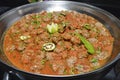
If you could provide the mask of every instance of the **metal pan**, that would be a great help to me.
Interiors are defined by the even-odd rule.
[[[116,61],[120,58],[120,53],[119,55],[120,49],[120,21],[114,16],[108,12],[99,8],[83,3],[74,2],[68,1],[47,1],[43,2],[40,2],[24,5],[11,10],[7,12],[2,15],[1,14],[0,21],[0,39],[1,37],[0,46],[1,51],[0,56],[0,68],[4,69],[9,72],[7,73],[5,74],[9,76],[9,73],[12,74],[17,75],[19,78],[21,75],[29,80],[36,79],[36,80],[40,79],[42,80],[46,79],[57,80],[62,80],[66,79],[66,80],[70,79],[71,80],[75,79],[86,80],[98,80],[102,77],[109,72],[114,65]],[[99,69],[83,74],[67,75],[63,76],[57,75],[53,75],[39,74],[31,73],[21,70],[17,68],[9,62],[4,54],[3,49],[3,45],[2,47],[3,42],[3,38],[2,37],[6,29],[13,23],[17,20],[21,18],[23,16],[30,13],[34,13],[42,11],[42,10],[51,11],[71,10],[74,10],[78,12],[87,14],[97,19],[105,25],[111,33],[112,35],[115,39],[113,50],[113,51],[112,55],[110,59],[107,64]]]

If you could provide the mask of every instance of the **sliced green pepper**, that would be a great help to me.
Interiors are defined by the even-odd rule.
[[[55,44],[53,43],[47,43],[43,44],[43,49],[46,51],[51,51],[55,49]]]
[[[75,33],[81,40],[82,42],[85,46],[90,54],[94,54],[95,52],[95,50],[93,46],[86,38],[81,35],[77,33]]]
[[[52,33],[58,32],[58,24],[54,23],[53,23],[49,25],[48,23],[47,28],[47,29],[49,33],[54,34]]]

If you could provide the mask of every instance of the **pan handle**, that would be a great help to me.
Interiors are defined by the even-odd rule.
[[[120,53],[117,55],[119,56],[115,66],[114,69],[116,75],[116,79],[114,80],[120,80]]]
[[[116,80],[120,80],[120,73],[119,73],[116,78]]]
[[[10,72],[5,72],[3,78],[3,80],[14,80],[14,78],[17,80],[25,80],[25,79],[22,75],[12,71],[8,71]]]
[[[117,63],[114,68],[115,73],[116,75],[116,79],[114,80],[120,80],[120,58],[117,62]]]
[[[9,73],[5,72],[3,78],[3,80],[10,80],[10,76]]]

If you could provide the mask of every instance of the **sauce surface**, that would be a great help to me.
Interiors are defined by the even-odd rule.
[[[4,51],[7,57],[11,62],[14,65],[20,69],[25,71],[30,72],[41,74],[60,75],[66,75],[79,74],[86,73],[99,68],[103,66],[107,62],[110,57],[112,53],[113,43],[114,40],[110,33],[101,22],[100,22],[94,18],[88,15],[80,13],[73,11],[67,11],[51,12],[41,11],[43,12],[30,14],[24,16],[10,27],[7,31],[4,37],[4,41],[3,45],[4,47]]]

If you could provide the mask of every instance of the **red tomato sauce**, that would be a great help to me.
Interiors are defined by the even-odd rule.
[[[103,66],[107,62],[110,57],[112,53],[113,43],[114,39],[110,33],[104,25],[100,22],[94,18],[88,15],[80,13],[73,11],[62,11],[56,12],[58,11],[52,12],[43,11],[39,13],[34,13],[23,16],[21,19],[16,22],[7,30],[5,35],[4,37],[4,41],[3,45],[4,47],[4,51],[7,57],[13,65],[22,70],[39,74],[58,75],[69,75],[86,73],[99,68]]]

